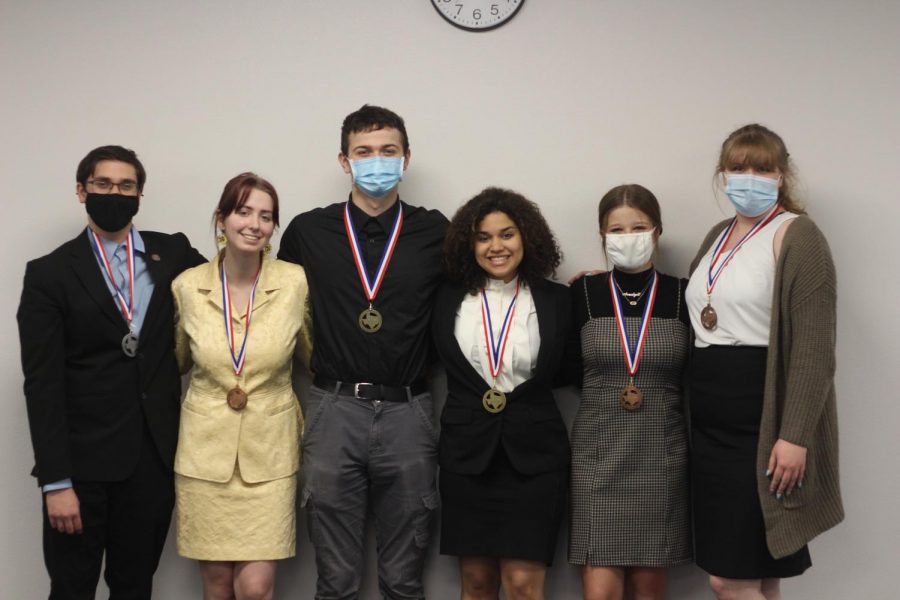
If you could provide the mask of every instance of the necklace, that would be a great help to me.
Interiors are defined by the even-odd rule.
[[[643,289],[639,292],[625,292],[621,287],[614,277],[612,279],[621,296],[631,306],[636,306],[641,300],[649,288],[654,279],[651,275],[648,280]]]

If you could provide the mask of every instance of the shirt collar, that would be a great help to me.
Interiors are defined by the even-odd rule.
[[[488,291],[496,291],[501,292],[508,291],[512,293],[514,292],[518,281],[518,276],[512,278],[509,282],[504,282],[499,279],[486,278],[485,283],[485,289]]]
[[[134,232],[134,248],[136,252],[143,254],[145,253],[145,244],[137,228],[132,223],[132,228]],[[98,237],[103,245],[104,249],[108,256],[112,256],[120,245],[103,237],[98,235]],[[91,227],[86,227],[86,235],[90,237],[91,235]]]
[[[356,232],[358,233],[362,232],[365,225],[371,220],[373,220],[378,223],[385,233],[389,233],[391,230],[397,217],[397,211],[402,208],[402,204],[398,196],[397,202],[389,209],[376,217],[372,217],[366,213],[349,199],[351,216]]]

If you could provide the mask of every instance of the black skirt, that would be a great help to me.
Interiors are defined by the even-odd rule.
[[[441,501],[441,529],[440,554],[464,557],[488,557],[540,561],[548,565],[552,564],[565,505],[569,471],[554,471],[533,475],[524,475],[514,470],[501,446],[485,472],[477,475],[461,475],[442,469],[439,478]]]
[[[711,346],[707,348],[695,348],[691,361],[690,385],[692,497],[696,564],[712,575],[732,579],[754,579],[781,578],[799,575],[812,565],[807,546],[789,556],[775,560],[767,548],[764,522],[757,489],[756,460],[763,401],[767,348]]]

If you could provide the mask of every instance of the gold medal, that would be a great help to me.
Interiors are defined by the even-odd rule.
[[[367,265],[360,251],[358,238],[354,227],[350,209],[351,201],[348,201],[344,208],[344,224],[353,257],[366,298],[369,302],[369,306],[358,315],[358,325],[366,333],[374,334],[382,328],[383,322],[382,314],[371,306],[378,293],[383,282],[403,225],[403,203],[398,201],[397,214],[375,274],[374,280],[370,280]]]
[[[226,398],[228,404],[234,411],[240,411],[244,409],[248,400],[247,394],[237,385],[229,391]]]
[[[622,392],[620,396],[620,403],[623,409],[627,411],[634,411],[639,409],[642,407],[643,397],[642,392],[633,383],[629,383]]]
[[[358,324],[362,330],[368,333],[375,333],[381,329],[383,322],[380,312],[374,309],[371,305],[360,313],[358,319]]]
[[[507,401],[505,393],[494,387],[485,392],[482,399],[482,404],[486,411],[494,414],[501,412],[505,409]]]
[[[490,310],[485,289],[481,289],[482,311],[482,321],[489,368],[493,379],[493,386],[483,394],[482,405],[487,412],[495,414],[501,412],[505,409],[507,402],[506,394],[497,387],[496,380],[500,374],[507,342],[512,328],[512,323],[515,312],[516,303],[519,293],[521,281],[517,279],[515,293],[508,307],[498,335],[495,339]]]
[[[702,310],[700,314],[700,320],[703,327],[708,330],[712,330],[716,328],[717,324],[717,314],[714,308],[708,303]]]

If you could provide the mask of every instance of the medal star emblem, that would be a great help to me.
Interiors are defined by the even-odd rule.
[[[623,391],[620,396],[620,401],[623,408],[628,411],[634,411],[642,407],[642,394],[640,390],[633,385],[628,385]]]
[[[506,405],[507,400],[505,394],[501,391],[495,388],[487,390],[483,396],[483,406],[485,410],[491,413],[498,413],[504,410]]]
[[[360,313],[358,320],[359,325],[362,330],[368,333],[374,333],[380,330],[382,326],[382,318],[379,312],[372,308],[368,308]]]
[[[137,355],[139,340],[133,333],[128,333],[122,338],[121,346],[124,354],[129,357],[132,358]]]

